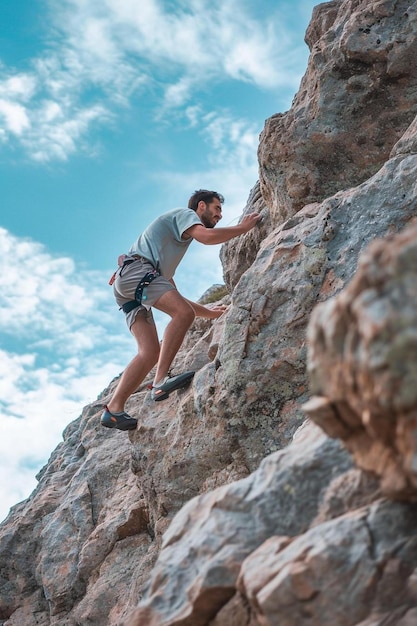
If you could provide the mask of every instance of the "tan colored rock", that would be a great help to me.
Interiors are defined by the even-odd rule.
[[[235,596],[221,609],[213,620],[209,622],[208,626],[260,626],[260,624],[250,610],[249,606],[239,594],[235,594]]]
[[[82,417],[69,425],[64,434],[64,441],[54,452],[47,466],[39,477],[39,486],[29,499],[16,507],[0,528],[0,545],[1,551],[0,618],[7,620],[7,626],[18,626],[33,624],[34,614],[38,623],[48,625],[87,623],[90,618],[97,624],[106,623],[110,612],[122,614],[129,609],[129,604],[120,593],[120,588],[129,586],[136,563],[140,563],[144,552],[148,553],[152,545],[147,526],[148,520],[147,506],[130,469],[131,445],[128,438],[119,432],[110,437],[98,428],[99,408],[93,406],[85,409]],[[81,623],[74,607],[82,597],[89,597],[80,607]],[[113,584],[116,577],[118,585]]]
[[[392,148],[416,115],[417,47],[415,34],[417,26],[417,15],[413,2],[388,0],[363,2],[358,0],[335,1],[320,4],[314,9],[312,21],[307,31],[306,40],[311,52],[307,70],[289,112],[272,116],[266,121],[259,148],[261,194],[272,213],[275,225],[283,222],[307,204],[322,200],[338,191],[358,185],[374,174],[388,158]]]
[[[358,271],[350,285],[335,298],[314,309],[309,328],[309,369],[312,393],[319,395],[305,405],[305,410],[329,435],[341,438],[353,454],[358,465],[381,476],[383,489],[392,496],[417,495],[417,391],[415,374],[417,370],[417,313],[415,305],[417,298],[417,221],[413,223],[401,233],[373,243],[361,258]],[[346,420],[346,407],[355,420]]]

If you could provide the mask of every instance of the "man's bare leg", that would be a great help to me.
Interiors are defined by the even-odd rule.
[[[158,383],[166,377],[170,367],[184,339],[186,333],[195,319],[195,313],[191,305],[175,290],[171,290],[162,295],[158,300],[154,306],[158,309],[169,315],[171,319],[165,330],[160,352],[157,368],[154,380],[154,384]]]
[[[136,340],[138,347],[138,353],[131,361],[124,370],[114,394],[107,406],[112,413],[122,412],[127,400],[137,389],[146,376],[158,361],[159,353],[159,341],[155,325],[147,321],[145,315],[139,313],[136,318],[130,329]]]

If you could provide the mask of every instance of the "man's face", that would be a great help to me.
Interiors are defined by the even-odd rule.
[[[210,203],[204,203],[205,207],[200,213],[200,219],[203,224],[207,228],[213,228],[222,218],[222,209],[221,204],[218,200],[214,198]]]

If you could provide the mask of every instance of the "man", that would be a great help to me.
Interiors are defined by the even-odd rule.
[[[123,373],[113,396],[101,416],[102,426],[124,430],[136,429],[137,421],[124,411],[125,403],[153,367],[157,366],[151,393],[153,399],[157,401],[167,398],[170,392],[179,387],[192,372],[171,378],[168,374],[169,368],[181,345],[185,335],[196,316],[215,319],[221,316],[227,307],[217,306],[209,308],[186,299],[177,291],[173,278],[176,269],[193,239],[205,245],[221,244],[252,229],[260,219],[259,213],[252,213],[244,217],[240,224],[213,230],[222,217],[223,196],[215,191],[199,190],[190,197],[187,209],[175,209],[162,215],[152,222],[132,246],[127,254],[119,258],[119,268],[115,274],[113,288],[117,303],[125,312],[127,324],[137,343],[138,353],[127,366]],[[165,330],[161,347],[152,314],[152,307],[162,311],[172,317]]]

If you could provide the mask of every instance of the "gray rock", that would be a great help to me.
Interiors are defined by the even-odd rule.
[[[269,537],[274,534],[293,536],[305,532],[316,516],[323,493],[331,481],[351,468],[351,459],[337,442],[332,443],[320,430],[310,425],[304,425],[291,446],[266,458],[257,470],[247,478],[191,500],[176,516],[165,534],[161,552],[152,574],[147,597],[128,626],[138,626],[145,623],[170,626],[205,625],[235,593],[236,583],[243,560]]]

